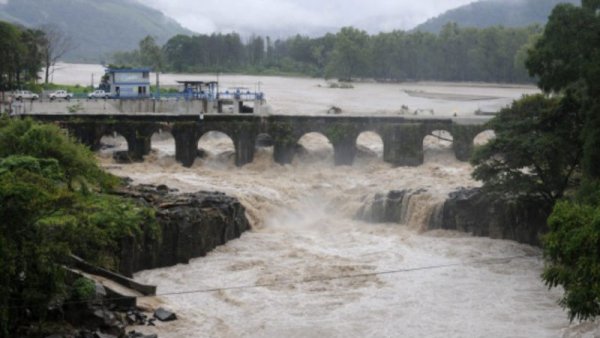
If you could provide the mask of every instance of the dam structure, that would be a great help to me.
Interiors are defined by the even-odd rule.
[[[24,114],[19,116],[57,124],[68,131],[75,138],[95,151],[100,149],[101,145],[100,141],[103,136],[119,134],[127,140],[129,157],[136,161],[143,161],[143,157],[150,153],[152,135],[157,132],[170,132],[175,140],[176,160],[189,168],[198,156],[198,142],[205,133],[213,131],[224,133],[230,137],[235,147],[235,162],[238,167],[253,162],[258,137],[266,137],[272,141],[274,161],[280,164],[288,164],[292,162],[299,139],[306,134],[315,132],[324,135],[333,146],[335,165],[352,165],[357,153],[356,141],[361,132],[373,132],[379,135],[383,142],[383,160],[396,166],[420,166],[424,160],[423,139],[435,131],[445,131],[452,135],[453,149],[456,158],[461,161],[468,161],[474,148],[474,140],[477,135],[486,130],[485,123],[488,119],[476,118],[425,118],[397,116],[356,116],[320,115],[316,116],[237,114],[190,114],[164,113],[74,114]]]

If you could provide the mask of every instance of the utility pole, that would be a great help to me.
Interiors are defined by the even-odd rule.
[[[159,76],[159,72],[157,69],[156,74],[156,83],[157,91],[156,95],[157,99],[160,99],[160,85]]]

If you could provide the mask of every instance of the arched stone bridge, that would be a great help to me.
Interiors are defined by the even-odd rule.
[[[311,132],[318,132],[327,137],[333,146],[336,165],[349,165],[353,163],[357,150],[356,141],[361,132],[370,131],[377,133],[383,141],[384,151],[383,160],[398,166],[417,166],[422,164],[424,159],[423,146],[423,139],[434,131],[441,130],[449,132],[453,137],[453,149],[458,160],[467,161],[473,149],[474,138],[485,129],[485,119],[446,119],[412,118],[393,116],[339,116],[233,115],[215,114],[200,116],[196,115],[138,114],[93,115],[89,114],[41,114],[26,116],[39,120],[58,124],[93,150],[99,149],[101,139],[104,135],[121,134],[127,141],[130,158],[140,160],[151,151],[151,138],[154,133],[163,130],[170,131],[175,140],[176,159],[185,166],[191,166],[197,156],[198,141],[208,131],[218,131],[226,134],[234,141],[236,165],[241,166],[253,161],[257,136],[261,134],[270,134],[274,144],[274,160],[281,164],[291,163],[295,152],[295,146],[302,136]]]

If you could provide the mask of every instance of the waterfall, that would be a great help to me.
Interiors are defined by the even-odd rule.
[[[387,194],[379,193],[366,197],[363,205],[356,214],[355,218],[374,223],[395,223],[406,225],[419,231],[425,231],[429,229],[433,229],[442,228],[444,204],[445,202],[445,196],[440,196],[423,189],[415,190],[406,189],[408,190],[396,190],[388,192]]]

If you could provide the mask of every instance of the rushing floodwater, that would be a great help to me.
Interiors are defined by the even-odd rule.
[[[233,166],[231,139],[210,132],[201,139],[199,146],[207,151],[209,157],[197,160],[192,168],[183,168],[174,161],[174,141],[167,134],[155,135],[152,153],[143,164],[115,165],[106,151],[99,155],[103,165],[115,174],[130,177],[138,183],[166,184],[181,191],[216,190],[238,197],[246,208],[254,229],[241,237],[188,264],[137,273],[136,280],[157,285],[159,294],[185,293],[160,297],[151,301],[177,312],[180,320],[137,329],[167,337],[598,337],[600,333],[596,324],[569,324],[566,314],[557,304],[561,290],[547,290],[540,279],[543,263],[539,249],[509,241],[475,238],[466,234],[447,231],[424,231],[430,213],[450,192],[460,187],[478,186],[470,177],[471,165],[455,161],[446,141],[426,138],[426,164],[417,168],[394,168],[382,162],[382,142],[376,134],[366,133],[359,138],[360,155],[355,166],[334,167],[332,148],[320,134],[308,134],[301,141],[304,151],[297,155],[292,165],[282,166],[272,163],[272,148],[259,149],[254,162],[241,168]],[[412,109],[433,109],[435,115],[470,115],[475,109],[496,110],[522,94],[536,92],[532,87],[507,87],[448,84],[355,84],[356,88],[347,90],[322,88],[323,80],[268,77],[221,76],[223,85],[252,87],[259,82],[267,94],[272,111],[282,113],[317,114],[333,105],[341,107],[347,113],[371,112],[397,114],[403,104]],[[352,218],[358,210],[373,194],[393,190],[423,188],[429,191],[412,202],[407,224],[369,224]],[[74,68],[64,68],[55,74],[54,82],[88,84],[91,71],[103,72],[99,66],[80,65]],[[177,79],[214,79],[201,75],[162,75],[162,84],[172,84]],[[123,148],[122,139],[103,139]],[[219,291],[186,293],[208,289],[223,289]]]
[[[116,165],[104,154],[102,162],[116,174],[131,177],[138,183],[164,183],[181,191],[220,190],[238,197],[246,207],[255,228],[236,240],[186,265],[140,272],[135,277],[140,281],[158,285],[158,294],[236,287],[245,288],[160,297],[164,306],[177,312],[181,320],[153,328],[142,328],[147,332],[157,332],[162,337],[527,337],[577,337],[582,332],[593,338],[593,327],[588,324],[570,326],[565,313],[557,304],[560,290],[548,291],[539,278],[543,265],[539,249],[513,242],[471,237],[465,234],[447,231],[423,231],[427,216],[449,191],[462,186],[477,186],[470,178],[471,166],[455,161],[445,143],[428,138],[425,166],[417,168],[393,168],[381,161],[379,139],[373,134],[365,134],[361,139],[362,156],[354,167],[333,167],[332,149],[314,134],[302,140],[307,151],[296,158],[294,165],[284,166],[273,164],[271,149],[261,149],[254,163],[242,168],[235,168],[229,155],[233,147],[229,139],[211,133],[201,140],[200,146],[209,151],[209,157],[186,170],[174,162],[172,138],[156,137],[154,141],[155,152],[142,164]],[[365,197],[388,189],[423,188],[430,190],[412,208],[409,224],[370,224],[352,219]],[[361,277],[336,279],[352,275],[366,275]]]

